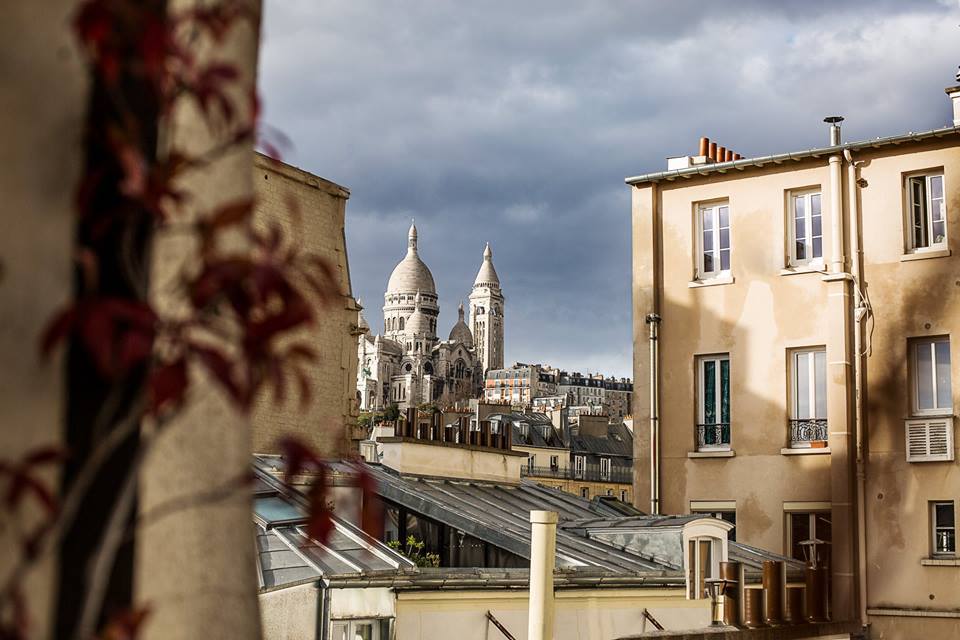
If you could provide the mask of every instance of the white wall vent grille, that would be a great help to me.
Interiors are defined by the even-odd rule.
[[[905,422],[906,444],[906,458],[908,462],[945,461],[954,461],[953,417],[939,417],[937,418],[912,419]]]

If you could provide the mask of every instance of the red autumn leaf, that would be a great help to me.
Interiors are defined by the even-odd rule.
[[[130,366],[140,363],[151,351],[146,345],[151,345],[155,336],[156,317],[151,307],[143,302],[120,298],[90,298],[78,304],[78,314],[77,329],[84,344],[102,374],[108,378],[127,372]]]
[[[76,307],[69,307],[58,312],[50,321],[42,334],[40,344],[40,352],[43,357],[48,357],[53,348],[70,333],[71,333],[77,320],[77,314]]]
[[[228,124],[233,121],[234,111],[233,102],[227,94],[226,85],[238,79],[240,74],[237,68],[232,64],[214,62],[203,68],[196,76],[196,80],[190,88],[193,96],[199,103],[204,114],[208,119],[214,106],[219,107],[222,116]]]
[[[148,383],[151,414],[155,415],[171,407],[178,405],[182,402],[188,385],[187,368],[185,359],[181,357],[173,362],[155,368],[151,374]]]
[[[135,640],[140,634],[143,625],[150,612],[149,607],[142,606],[121,611],[112,615],[98,635],[96,640]]]
[[[216,209],[205,222],[206,226],[215,230],[248,221],[253,210],[254,202],[252,198],[244,198],[239,200],[233,201],[225,204]]]
[[[192,352],[199,357],[204,366],[213,376],[228,392],[235,402],[242,404],[245,400],[245,395],[234,378],[233,371],[233,364],[219,351],[213,348],[191,343],[190,347]]]
[[[23,460],[23,464],[27,466],[35,466],[60,462],[66,459],[67,455],[65,450],[61,447],[54,445],[48,445],[33,450],[27,453]]]
[[[284,436],[278,442],[284,462],[284,481],[289,483],[291,478],[308,470],[323,470],[323,463],[310,446],[294,436]]]

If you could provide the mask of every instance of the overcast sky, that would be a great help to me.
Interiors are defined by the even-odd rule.
[[[353,287],[375,332],[382,326],[383,295],[391,269],[404,255],[410,218],[417,218],[421,255],[434,274],[441,304],[440,329],[443,339],[456,319],[457,300],[466,298],[480,264],[485,240],[491,243],[506,299],[506,361],[546,362],[562,368],[631,376],[630,208],[625,176],[665,169],[665,157],[695,152],[700,134],[748,156],[796,150],[827,144],[824,115],[844,114],[844,139],[853,140],[949,125],[951,113],[943,88],[952,84],[960,56],[960,13],[957,0],[875,0],[566,2],[562,1],[450,2],[419,0],[266,0],[260,70],[266,120],[295,141],[284,160],[350,188],[346,232]]]

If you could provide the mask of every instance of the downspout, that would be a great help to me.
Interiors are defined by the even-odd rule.
[[[318,640],[329,640],[330,624],[329,614],[330,612],[330,594],[329,585],[323,578],[317,581],[318,596],[317,603],[316,626],[315,638]]]
[[[659,392],[658,388],[659,376],[659,326],[662,318],[656,313],[647,315],[645,320],[649,328],[649,338],[650,414],[650,474],[651,496],[651,515],[660,515],[660,445],[659,422]]]
[[[854,422],[856,450],[856,485],[857,507],[856,517],[858,576],[858,606],[861,625],[865,628],[868,624],[867,607],[865,491],[865,478],[866,470],[864,444],[863,382],[864,376],[863,323],[870,311],[864,295],[861,265],[862,251],[860,240],[860,225],[861,211],[859,195],[861,186],[857,178],[858,167],[863,163],[855,162],[850,151],[845,149],[844,156],[847,162],[850,227],[852,258],[851,270],[853,275],[855,292],[857,297],[854,309],[854,364],[855,407]]]

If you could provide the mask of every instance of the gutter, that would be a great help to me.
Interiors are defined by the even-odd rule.
[[[782,164],[788,161],[798,161],[825,156],[840,154],[847,150],[854,151],[926,140],[933,138],[939,138],[960,133],[960,127],[951,126],[917,133],[912,132],[905,134],[880,138],[800,151],[769,155],[726,162],[713,163],[686,168],[655,172],[626,178],[625,183],[629,185],[657,182],[664,180],[671,181],[680,178],[689,179],[693,177],[718,173],[725,173],[733,169],[740,171],[750,168],[761,167],[769,163]]]

